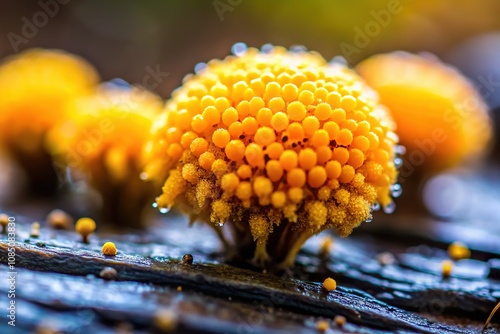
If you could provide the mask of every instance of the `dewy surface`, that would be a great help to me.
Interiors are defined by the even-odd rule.
[[[352,71],[340,64],[328,63],[318,54],[302,50],[290,51],[283,48],[247,49],[238,44],[233,47],[235,55],[222,60],[214,60],[197,67],[197,73],[186,77],[182,86],[175,91],[166,106],[165,113],[153,129],[154,137],[146,151],[147,166],[143,176],[163,183],[163,194],[157,198],[158,207],[169,210],[175,204],[192,217],[218,226],[230,221],[240,242],[248,234],[256,243],[255,259],[261,261],[268,259],[290,263],[303,242],[312,235],[332,226],[341,236],[346,236],[363,221],[371,219],[371,208],[378,203],[387,208],[392,208],[391,187],[398,176],[393,161],[397,137],[394,133],[392,121],[385,108],[378,103],[377,95]]]

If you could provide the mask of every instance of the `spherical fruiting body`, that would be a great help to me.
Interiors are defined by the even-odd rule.
[[[325,320],[318,320],[316,323],[316,328],[319,332],[323,333],[329,330],[330,326],[329,322]]]
[[[100,277],[107,280],[111,280],[116,279],[116,278],[118,275],[117,270],[111,267],[105,267],[100,271],[99,276]]]
[[[115,256],[117,252],[117,250],[116,245],[112,242],[105,242],[102,247],[102,251],[103,255],[108,256]]]
[[[464,243],[458,242],[454,242],[448,246],[448,253],[450,257],[454,260],[458,260],[470,258],[471,253],[469,249]]]
[[[345,317],[340,315],[336,315],[334,318],[334,322],[336,326],[341,327],[343,327],[345,325],[347,321]]]
[[[329,277],[325,279],[323,283],[323,288],[327,290],[328,291],[332,291],[336,289],[337,285],[336,281],[333,279]]]
[[[7,231],[7,227],[9,223],[9,216],[5,214],[0,214],[0,219],[1,233],[6,233]]]
[[[160,330],[164,332],[168,332],[173,331],[177,328],[178,324],[178,316],[176,312],[171,309],[166,308],[162,308],[157,310],[154,315],[153,320],[155,327]]]
[[[264,52],[254,49],[247,49],[225,59],[211,61],[195,75],[186,77],[183,86],[175,91],[153,133],[153,139],[146,151],[146,176],[163,184],[163,192],[156,200],[159,207],[167,210],[176,205],[194,218],[205,221],[218,228],[228,222],[237,238],[234,253],[249,253],[237,248],[254,246],[253,259],[259,262],[269,261],[289,266],[301,245],[311,236],[332,227],[342,236],[347,236],[357,225],[371,217],[371,206],[378,201],[383,206],[391,206],[390,186],[395,182],[397,173],[393,160],[397,138],[393,131],[393,124],[385,109],[377,101],[377,95],[365,85],[354,72],[339,64],[329,64],[318,54],[311,52],[292,52],[280,47],[275,47]],[[168,134],[179,131],[182,135],[174,137]]]
[[[447,278],[450,276],[453,269],[453,262],[449,260],[443,260],[441,264],[442,268],[442,276],[443,278]]]
[[[74,222],[73,218],[67,213],[61,210],[57,209],[55,209],[48,214],[46,220],[48,224],[52,227],[56,229],[69,229],[73,226]]]
[[[386,252],[388,251],[380,253],[375,257],[381,266],[386,266],[394,264],[395,260],[396,260],[394,256],[391,252]]]
[[[88,236],[94,232],[96,228],[96,224],[94,220],[90,218],[86,217],[82,218],[80,218],[76,223],[75,228],[76,232],[80,234],[82,236],[82,240],[84,243],[88,243]]]
[[[321,243],[318,254],[321,258],[325,258],[329,256],[332,248],[333,246],[333,238],[329,236],[325,236],[327,237],[324,237]]]
[[[441,62],[433,55],[418,55],[402,52],[396,52],[387,54],[375,55],[360,63],[356,69],[365,80],[379,93],[381,102],[387,106],[397,125],[398,135],[402,145],[406,147],[405,163],[408,170],[416,169],[424,173],[432,173],[464,163],[476,163],[488,150],[492,137],[492,126],[486,105],[469,80],[454,68]]]
[[[98,76],[93,68],[85,61],[77,56],[56,50],[31,49],[5,59],[0,66],[0,129],[0,147],[22,168],[31,184],[32,190],[38,192],[54,192],[57,188],[58,175],[46,147],[46,134],[53,127],[72,116],[69,107],[74,99],[91,93],[97,84]]]
[[[39,222],[33,222],[31,225],[30,233],[30,237],[35,238],[41,237],[40,236],[40,226]]]
[[[154,198],[151,184],[142,181],[140,175],[142,170],[141,155],[155,117],[162,110],[163,102],[157,95],[139,88],[130,86],[124,82],[110,82],[100,86],[94,94],[76,100],[72,106],[73,118],[50,131],[48,142],[55,159],[59,165],[69,169],[72,174],[81,175],[102,197],[102,214],[105,220],[119,225],[142,226],[141,214],[146,204],[151,202]],[[180,137],[180,133],[168,133],[169,138]]]

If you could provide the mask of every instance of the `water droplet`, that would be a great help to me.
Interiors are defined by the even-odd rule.
[[[307,48],[305,46],[301,45],[292,45],[289,50],[292,52],[297,53],[302,53],[307,52]]]
[[[159,212],[162,214],[165,214],[169,212],[170,210],[170,208],[160,208]]]
[[[158,204],[155,202],[153,202],[152,205],[153,208],[158,208]]]
[[[239,42],[240,43],[236,43],[232,46],[231,51],[235,56],[241,56],[245,54],[248,49],[247,45],[245,43]]]
[[[328,62],[331,64],[338,64],[342,65],[347,66],[348,64],[347,60],[342,56],[335,56]]]
[[[406,148],[404,146],[400,145],[396,145],[395,150],[396,155],[404,155],[406,152]]]
[[[372,205],[371,210],[374,211],[379,211],[381,207],[379,203],[377,202],[376,202]]]
[[[364,221],[368,223],[371,222],[372,222],[373,218],[373,216],[371,215]]]
[[[384,213],[388,214],[392,214],[395,210],[396,208],[396,204],[394,202],[390,202],[389,204],[383,207],[383,209]]]
[[[397,170],[398,169],[403,165],[403,160],[400,158],[398,157],[394,159],[394,164]]]
[[[113,89],[129,89],[132,87],[128,82],[123,79],[119,78],[115,78],[103,84],[108,88]]]
[[[217,223],[216,222],[216,226],[221,227],[225,224],[223,223],[225,222],[221,221]]]
[[[201,63],[197,63],[194,68],[195,73],[198,74],[202,71],[207,67],[207,64],[203,62],[199,62]]]
[[[390,190],[392,197],[397,198],[400,196],[401,196],[403,190],[401,186],[401,185],[396,183],[390,187]]]
[[[140,175],[140,179],[142,180],[146,180],[150,177],[149,176],[146,172],[141,172]]]
[[[261,51],[263,53],[267,53],[265,54],[271,53],[274,48],[274,46],[272,44],[268,43],[263,45],[262,44]]]

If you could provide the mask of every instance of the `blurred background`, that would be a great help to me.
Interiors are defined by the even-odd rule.
[[[226,56],[234,43],[241,42],[258,47],[266,43],[285,46],[300,45],[319,52],[327,59],[340,55],[344,56],[352,67],[372,54],[397,50],[417,52],[428,51],[457,66],[480,85],[484,86],[481,91],[493,108],[500,104],[500,94],[489,90],[498,90],[500,79],[500,2],[496,0],[459,1],[449,0],[423,1],[401,0],[314,0],[305,2],[298,0],[215,0],[123,1],[113,0],[99,1],[41,0],[37,1],[19,0],[3,0],[0,15],[0,58],[34,47],[58,48],[83,56],[96,66],[104,80],[120,77],[132,83],[147,84],[148,73],[156,71],[164,75],[159,82],[150,81],[149,86],[166,99],[185,75],[192,72],[196,63]]]
[[[443,60],[456,66],[472,80],[489,105],[498,131],[500,93],[500,0],[446,0],[424,1],[398,0],[314,0],[310,1],[290,0],[207,0],[131,1],[115,0],[97,1],[41,0],[37,1],[17,0],[3,0],[0,15],[0,57],[5,57],[30,48],[59,48],[82,56],[96,66],[104,81],[119,77],[153,90],[164,98],[168,98],[173,89],[180,85],[184,76],[192,72],[196,63],[227,56],[233,44],[240,41],[257,48],[267,43],[284,46],[301,45],[320,52],[327,60],[340,55],[352,66],[373,54],[398,50],[434,53]],[[441,194],[439,203],[435,197],[429,200],[431,211],[438,215],[463,215],[464,206],[475,193],[484,194],[482,181],[476,190],[470,191],[471,183],[459,173],[456,179],[438,179],[427,192],[431,194]],[[483,178],[499,179],[496,167],[491,167],[496,163],[499,150],[496,144],[490,156],[490,165],[481,174]],[[498,193],[489,186],[489,198],[494,200],[493,205],[500,204]],[[453,203],[454,209],[442,210],[447,203]]]
[[[290,0],[209,0],[130,1],[114,0],[99,1],[41,0],[37,1],[17,0],[3,0],[0,15],[0,56],[4,57],[32,47],[59,48],[83,56],[97,67],[105,81],[119,76],[132,83],[142,83],[150,68],[170,73],[167,79],[154,89],[165,98],[178,85],[185,74],[192,72],[195,63],[227,56],[233,43],[240,42],[259,47],[266,43],[285,46],[300,45],[319,52],[327,59],[341,54],[353,65],[373,54],[401,49],[415,52],[429,51],[448,61],[456,64],[473,77],[479,69],[467,63],[467,59],[484,67],[473,57],[480,57],[479,53],[492,52],[484,47],[478,52],[477,44],[484,38],[491,38],[485,45],[500,51],[500,2],[496,0],[479,0],[475,1],[457,0],[418,1],[404,0],[314,0],[310,1]],[[500,79],[496,63],[496,76]],[[498,57],[489,60],[494,63]]]

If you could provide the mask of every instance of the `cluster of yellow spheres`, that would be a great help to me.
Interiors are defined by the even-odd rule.
[[[244,228],[248,226],[257,245],[259,256],[266,257],[265,243],[275,226],[285,223],[294,225],[293,229],[308,236],[332,226],[341,236],[349,235],[353,228],[371,217],[371,207],[378,202],[382,207],[392,205],[391,188],[398,176],[393,160],[397,137],[392,130],[393,124],[384,107],[378,104],[376,94],[366,86],[356,74],[341,64],[329,64],[318,54],[304,51],[292,52],[280,47],[273,47],[263,51],[251,48],[241,50],[223,60],[213,60],[198,70],[196,74],[185,78],[183,86],[176,90],[166,106],[166,113],[154,127],[154,139],[146,148],[147,165],[143,176],[164,182],[162,195],[157,198],[159,208],[169,209],[175,204],[194,217],[220,226],[229,221]]]
[[[129,86],[124,82],[111,82],[100,85],[95,93],[75,100],[71,107],[73,117],[52,130],[49,134],[47,141],[52,153],[61,165],[91,173],[94,183],[106,184],[110,182],[128,182],[130,178],[139,179],[138,175],[141,168],[139,157],[147,140],[154,117],[158,115],[162,109],[163,105],[161,98],[150,92],[137,87]]]
[[[13,141],[18,141],[19,137],[24,135],[23,146],[31,146],[38,149],[39,145],[43,138],[35,137],[42,135],[54,125],[69,117],[68,106],[73,99],[91,93],[98,81],[98,76],[93,67],[84,60],[74,55],[57,50],[32,49],[7,58],[3,61],[0,67],[0,89],[2,93],[0,99],[0,125],[2,129],[0,136],[3,140],[8,140],[9,135]]]
[[[131,86],[119,79],[98,86],[95,93],[75,100],[72,106],[72,118],[49,131],[47,142],[56,165],[62,168],[69,168],[71,175],[86,181],[93,189],[97,190],[102,200],[100,206],[104,219],[120,225],[143,226],[145,222],[142,218],[143,208],[154,199],[152,185],[142,181],[139,177],[143,167],[141,159],[144,147],[149,137],[154,118],[162,111],[164,105],[161,97],[141,88]]]
[[[425,173],[435,172],[465,163],[476,163],[481,161],[488,151],[493,135],[493,129],[487,106],[469,80],[455,68],[443,63],[433,56],[412,54],[404,52],[393,52],[385,54],[374,55],[358,64],[356,70],[379,95],[381,103],[388,107],[396,124],[401,144],[405,146],[409,153],[405,158],[408,164],[414,166],[422,166]]]
[[[0,142],[0,154],[6,154],[20,169],[25,175],[31,190],[38,193],[51,194],[57,190],[57,176],[52,164],[52,159],[47,149],[46,142],[46,137],[50,129],[72,117],[69,107],[73,100],[92,93],[98,82],[98,74],[92,66],[80,57],[58,50],[31,49],[5,58],[0,65]]]

